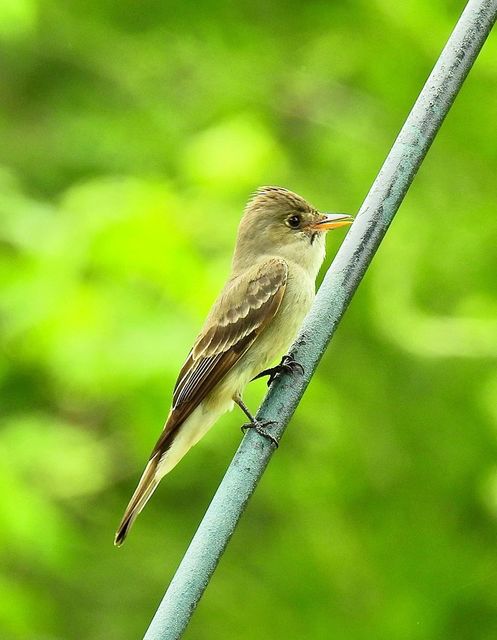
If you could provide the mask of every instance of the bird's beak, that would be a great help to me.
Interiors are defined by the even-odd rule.
[[[352,224],[354,220],[353,216],[343,213],[323,213],[318,221],[312,224],[311,227],[313,230],[320,231],[324,231],[350,225]]]

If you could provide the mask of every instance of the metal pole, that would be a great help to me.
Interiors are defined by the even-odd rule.
[[[274,420],[278,422],[270,431],[279,439],[295,410],[323,353],[405,195],[413,179],[497,17],[497,0],[470,0],[449,39],[370,190],[350,231],[330,267],[293,349],[295,359],[304,366],[305,375],[279,378],[271,388],[258,413],[259,420]],[[183,633],[273,452],[273,445],[252,430],[247,433],[233,459],[145,635],[145,640],[177,640]]]

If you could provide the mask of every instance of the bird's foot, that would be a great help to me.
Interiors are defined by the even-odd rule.
[[[273,383],[276,377],[282,373],[292,374],[297,373],[304,374],[304,367],[293,358],[292,354],[288,354],[283,357],[279,365],[266,369],[253,378],[252,381],[265,376],[269,376],[267,383],[268,388]]]
[[[242,425],[241,429],[244,434],[248,429],[253,429],[260,435],[267,439],[278,449],[279,444],[278,440],[271,434],[267,431],[267,427],[278,423],[275,421],[259,421],[253,418],[253,421]]]
[[[280,362],[281,371],[291,374],[298,373],[301,375],[303,375],[305,371],[303,365],[298,362],[294,359],[292,354],[288,354],[283,357],[281,363]]]

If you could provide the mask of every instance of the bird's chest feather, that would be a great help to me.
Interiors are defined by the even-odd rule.
[[[279,309],[275,317],[258,338],[253,346],[242,359],[240,363],[246,371],[249,379],[282,357],[286,352],[295,338],[305,316],[309,310],[315,295],[314,282],[304,273],[290,271],[286,289]]]

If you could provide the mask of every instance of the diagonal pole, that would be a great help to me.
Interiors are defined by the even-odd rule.
[[[421,92],[369,192],[352,227],[328,271],[292,350],[295,359],[304,366],[304,376],[281,376],[271,388],[258,413],[258,419],[278,421],[270,430],[277,438],[281,437],[303,394],[322,355],[405,195],[432,142],[497,18],[497,0],[470,0]],[[147,631],[144,640],[176,640],[181,637],[204,591],[249,500],[273,453],[273,445],[252,430],[245,436],[228,469]]]

